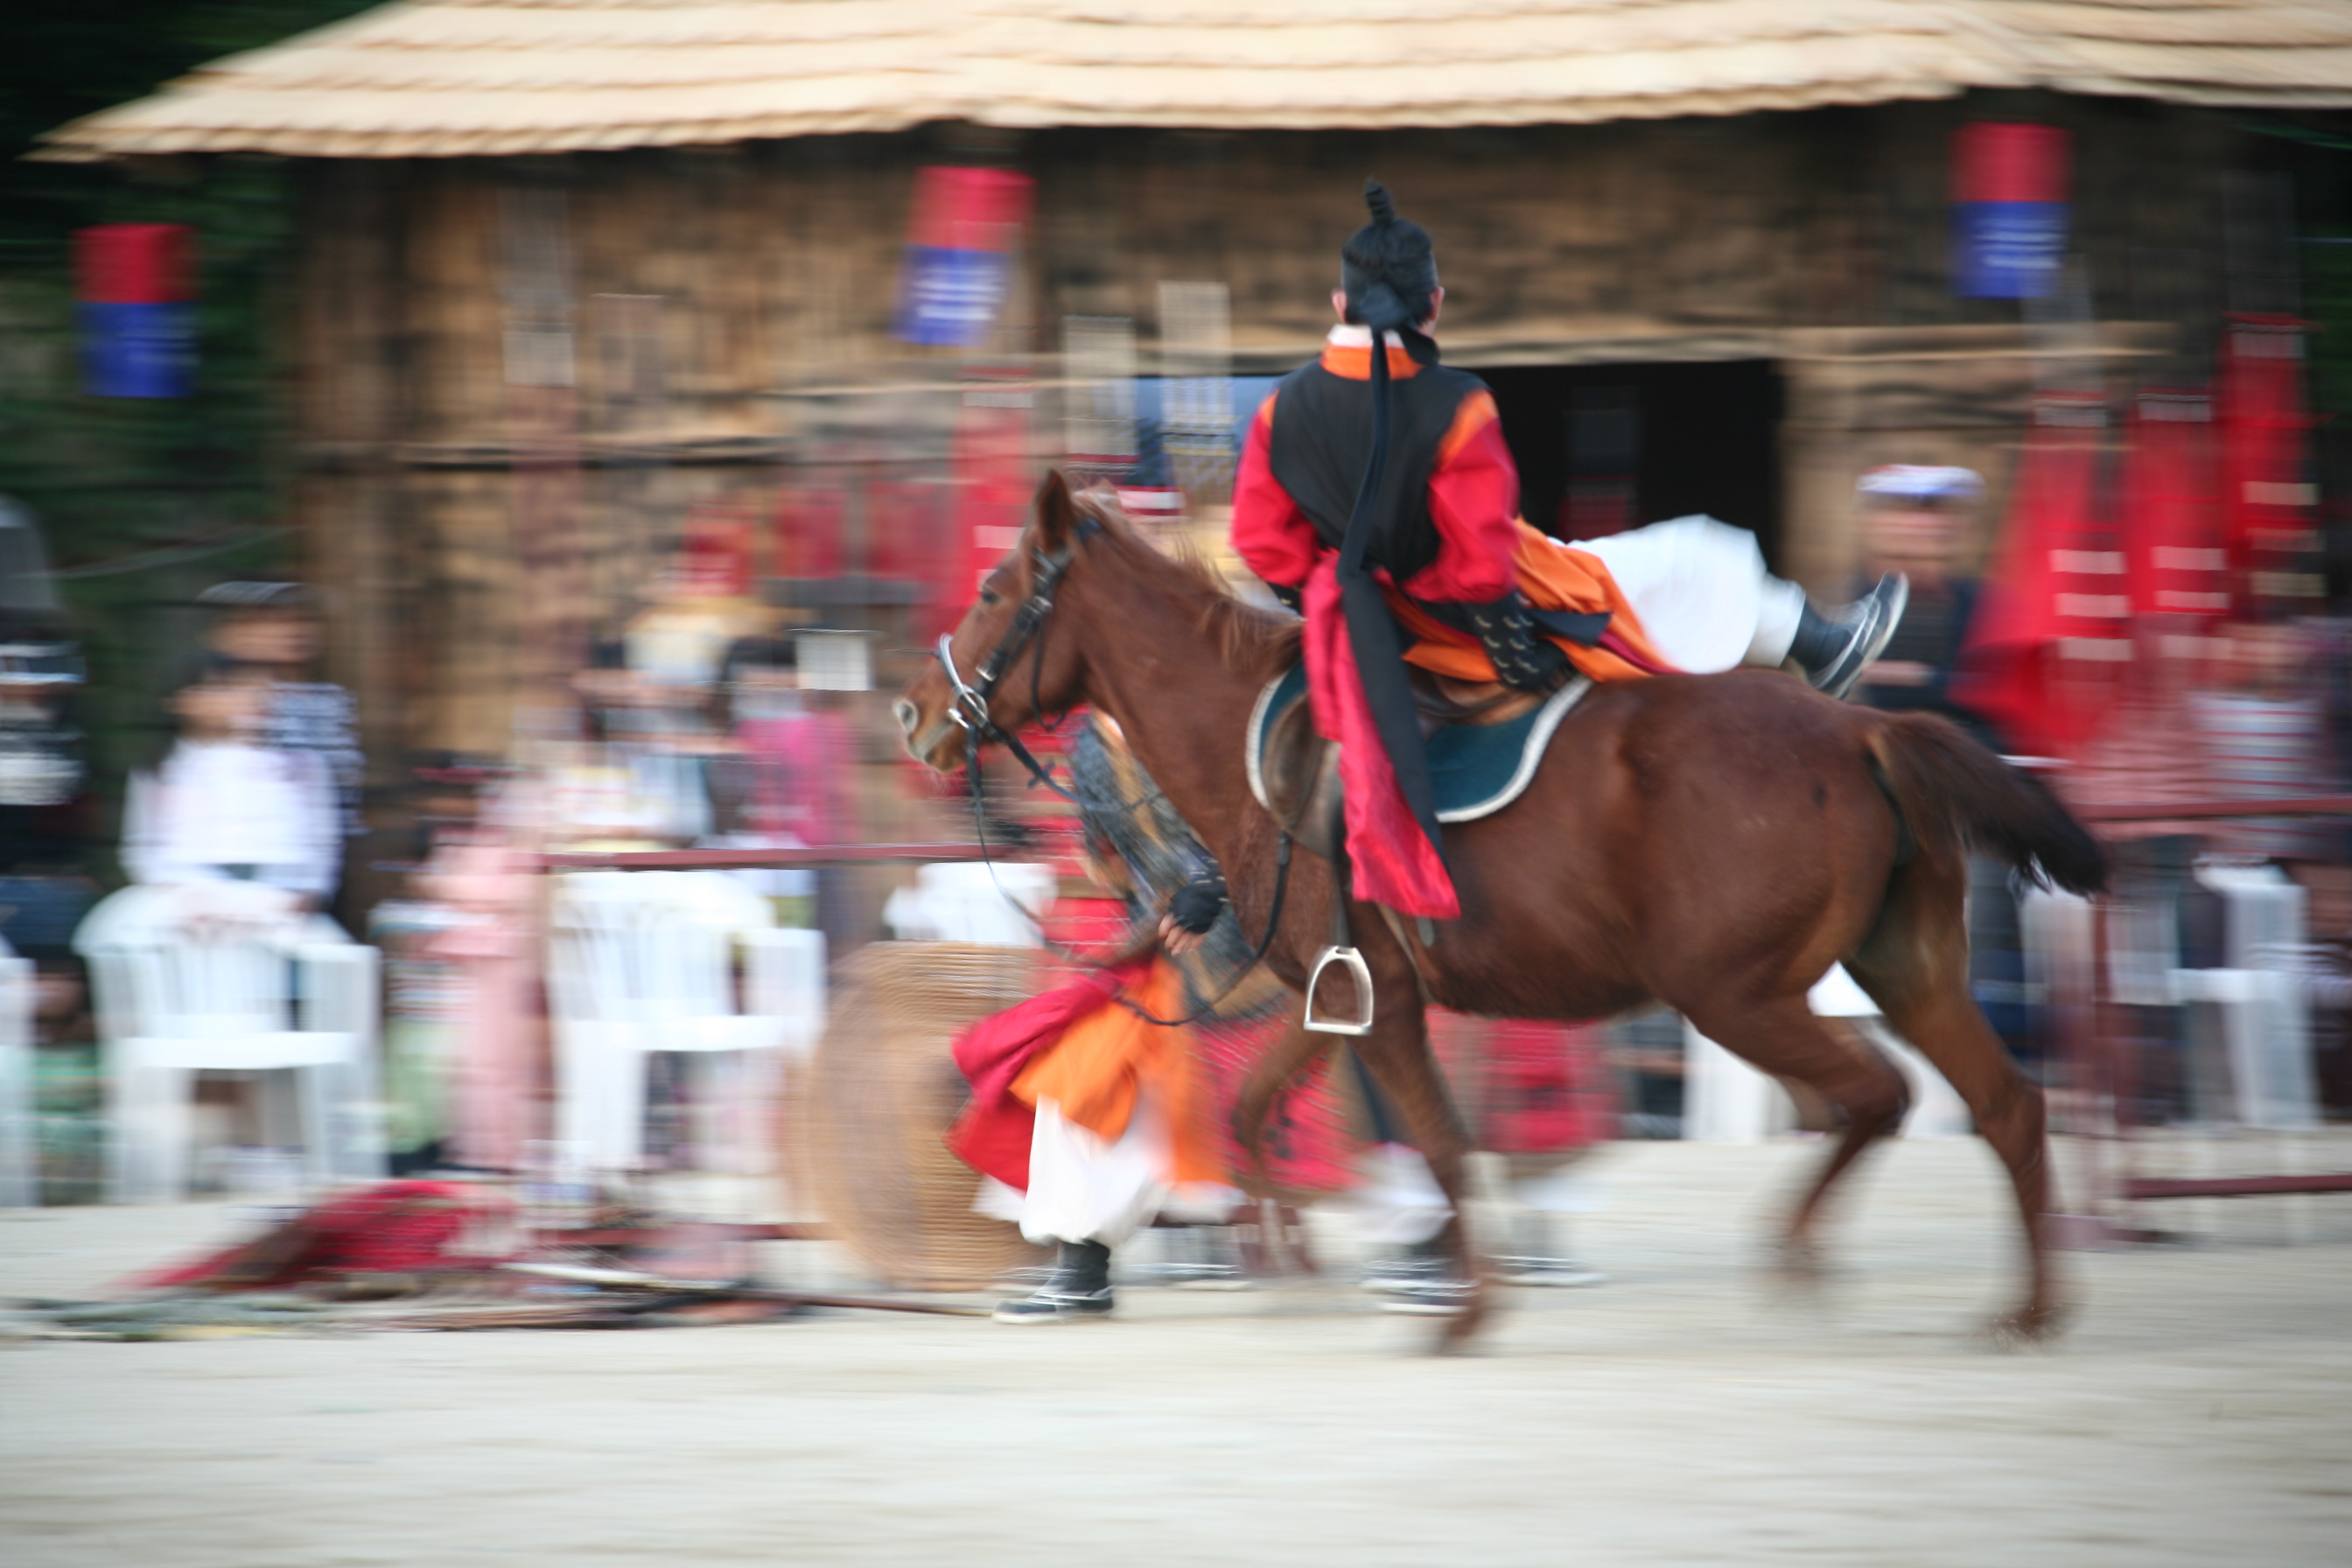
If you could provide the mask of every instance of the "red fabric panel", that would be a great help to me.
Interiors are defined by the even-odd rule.
[[[1310,697],[1319,733],[1341,744],[1339,763],[1355,897],[1386,905],[1406,915],[1454,920],[1460,913],[1458,898],[1441,859],[1402,799],[1390,759],[1374,725],[1345,626],[1333,551],[1318,563],[1306,585],[1304,647]]]
[[[2011,745],[2034,754],[2071,758],[2079,753],[2112,702],[2128,648],[2128,581],[2118,543],[2103,516],[2098,485],[2101,438],[2095,405],[2049,398],[2039,404],[2020,461],[1996,567],[1986,577],[1982,599],[1951,690],[1956,700],[1995,723]]]
[[[194,297],[194,253],[193,230],[186,226],[169,224],[112,224],[80,229],[74,237],[78,298],[89,303],[165,303],[187,300]]]
[[[2219,618],[2228,616],[2230,601],[2223,509],[2210,396],[2202,387],[2145,388],[2134,401],[2122,483],[2132,606],[2135,615]]]
[[[1465,402],[1484,404],[1484,419],[1475,419],[1478,410],[1465,407],[1475,421],[1457,442],[1451,437],[1429,482],[1428,505],[1440,540],[1438,556],[1403,585],[1414,598],[1439,604],[1487,604],[1507,594],[1516,584],[1519,482],[1490,397],[1479,393]]]
[[[940,248],[999,251],[1008,248],[1012,228],[1025,223],[1035,184],[1030,177],[1009,171],[980,167],[932,166],[919,170],[910,231],[910,244]]]
[[[1276,398],[1270,395],[1262,405],[1247,433],[1236,479],[1231,531],[1232,543],[1245,563],[1263,580],[1276,586],[1302,587],[1324,548],[1310,521],[1272,474],[1269,437]]]
[[[2033,123],[1981,121],[1968,124],[1954,134],[1951,200],[1957,203],[2057,203],[2068,200],[2069,134],[2062,129]]]
[[[2292,317],[2236,315],[2227,333],[2221,387],[2222,464],[2232,566],[2252,599],[2319,545],[2313,492],[2307,470],[2305,433],[2311,422],[2303,404],[2305,324]],[[2298,602],[2284,607],[2300,611],[2314,607]]]
[[[1102,970],[981,1020],[956,1040],[952,1048],[953,1059],[973,1089],[971,1103],[945,1137],[949,1150],[976,1170],[1019,1190],[1027,1190],[1034,1109],[1012,1096],[1012,1085],[1033,1058],[1055,1045],[1075,1022],[1102,1005],[1127,981],[1139,978],[1145,966],[1134,963],[1120,970]]]

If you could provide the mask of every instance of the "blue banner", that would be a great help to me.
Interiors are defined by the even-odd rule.
[[[2070,205],[2060,202],[1980,201],[1954,203],[1954,292],[1960,297],[1993,299],[2041,298],[2055,290],[2067,236]]]
[[[91,395],[131,398],[170,398],[188,395],[194,364],[194,305],[186,301],[137,303],[81,303],[78,308],[81,326],[85,390]]]
[[[971,347],[984,343],[1001,306],[1008,282],[1009,257],[1003,252],[909,245],[902,267],[901,293],[892,332],[900,340],[925,345]]]

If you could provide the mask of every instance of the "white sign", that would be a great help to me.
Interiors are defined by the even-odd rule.
[[[873,689],[871,654],[866,634],[860,631],[802,629],[795,632],[795,656],[801,687],[805,689],[865,691]]]

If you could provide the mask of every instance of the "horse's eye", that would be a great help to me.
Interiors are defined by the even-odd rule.
[[[979,595],[980,603],[986,605],[992,605],[999,602],[999,595],[992,588],[982,587]]]

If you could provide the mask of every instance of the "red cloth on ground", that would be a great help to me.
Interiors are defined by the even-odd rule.
[[[971,1102],[945,1137],[950,1151],[981,1173],[1024,1192],[1027,1189],[1034,1108],[1013,1096],[1013,1085],[1034,1058],[1056,1044],[1075,1022],[1098,1007],[1127,982],[1139,977],[1145,966],[1138,963],[1115,970],[1100,970],[977,1022],[953,1043],[953,1058],[972,1089]]]
[[[455,1184],[418,1181],[390,1181],[346,1193],[315,1206],[268,1237],[135,1279],[133,1289],[156,1289],[208,1282],[237,1267],[259,1247],[294,1240],[266,1274],[240,1271],[236,1282],[247,1289],[263,1289],[327,1274],[362,1272],[407,1273],[496,1260],[464,1258],[450,1249],[460,1234],[482,1211],[485,1203],[476,1191]],[[286,1233],[299,1227],[302,1237],[290,1239]]]

